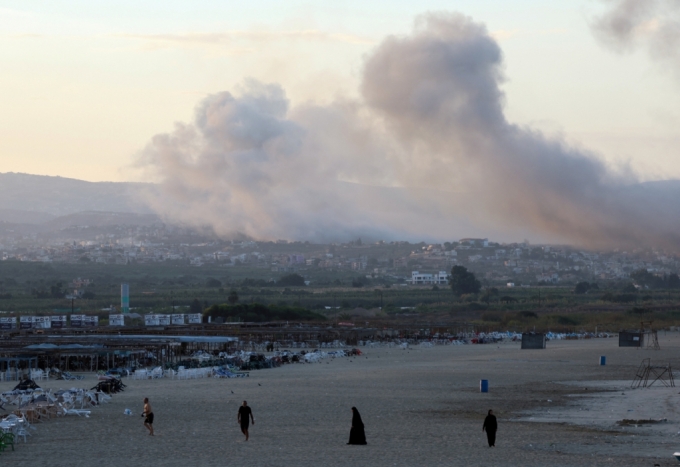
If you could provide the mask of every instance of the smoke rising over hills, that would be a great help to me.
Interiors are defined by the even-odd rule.
[[[671,198],[648,185],[638,185],[634,174],[606,166],[596,155],[508,122],[504,114],[502,51],[483,25],[459,14],[428,14],[418,18],[410,36],[389,36],[367,57],[362,76],[360,100],[339,100],[327,107],[310,104],[291,107],[281,86],[250,81],[236,94],[225,92],[210,96],[198,106],[193,124],[178,124],[171,133],[156,135],[139,156],[139,165],[160,181],[160,195],[150,198],[153,207],[164,216],[213,227],[219,233],[241,232],[256,238],[288,238],[333,241],[359,235],[386,238],[403,238],[436,231],[440,238],[455,237],[462,227],[511,234],[532,232],[540,238],[592,246],[634,245],[678,247],[679,210]],[[394,199],[366,186],[401,187]]]

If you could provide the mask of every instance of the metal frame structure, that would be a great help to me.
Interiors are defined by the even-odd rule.
[[[666,366],[651,366],[651,359],[647,358],[642,360],[630,388],[635,389],[641,387],[650,387],[658,381],[666,387],[675,387],[672,369],[670,363]]]
[[[644,340],[644,344],[642,343],[640,344],[645,346],[646,349],[660,350],[660,344],[659,344],[657,331],[651,328],[653,321],[646,322],[641,320],[640,333],[641,336]],[[645,329],[645,324],[649,325],[649,329]]]

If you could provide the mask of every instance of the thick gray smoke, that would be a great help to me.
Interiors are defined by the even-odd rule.
[[[238,97],[226,92],[207,98],[198,108],[193,125],[178,125],[172,133],[155,136],[141,156],[140,164],[161,179],[165,197],[155,200],[158,211],[170,216],[210,226],[222,233],[240,232],[258,238],[290,238],[306,240],[336,240],[358,235],[388,238],[447,238],[481,232],[514,234],[532,232],[535,238],[572,242],[590,246],[641,245],[677,246],[680,219],[669,201],[643,186],[632,188],[634,177],[612,171],[593,155],[508,122],[503,114],[502,51],[483,26],[459,14],[430,14],[419,18],[411,36],[386,38],[367,59],[361,85],[361,102],[346,101],[323,107],[313,106],[290,108],[281,87],[250,82]]]
[[[442,218],[435,206],[422,206],[400,190],[374,187],[370,184],[391,185],[394,181],[387,154],[389,145],[380,139],[379,132],[360,114],[362,110],[356,103],[341,102],[325,107],[306,106],[290,109],[283,90],[278,86],[248,81],[237,96],[225,92],[208,97],[198,106],[193,125],[177,124],[173,133],[156,135],[141,155],[140,164],[161,180],[161,196],[151,198],[152,205],[161,214],[176,220],[211,227],[221,235],[243,234],[260,239],[297,239],[321,241],[334,241],[362,236],[368,238],[413,237],[418,230],[407,222],[416,219],[426,237],[433,238],[426,230],[438,226],[434,219]],[[408,213],[409,219],[400,218],[400,213]]]
[[[608,7],[604,14],[594,22],[593,29],[596,34],[605,44],[618,51],[629,51],[641,46],[647,47],[651,55],[657,59],[671,61],[680,71],[680,1],[676,0],[604,0]]]

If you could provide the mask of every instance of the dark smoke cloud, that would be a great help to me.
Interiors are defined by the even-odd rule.
[[[513,234],[532,232],[536,238],[593,246],[636,245],[677,246],[679,221],[677,209],[657,190],[638,184],[629,172],[612,170],[592,154],[507,121],[503,112],[502,50],[483,26],[459,14],[429,14],[419,18],[411,36],[386,38],[366,60],[359,101],[341,101],[329,106],[305,106],[290,108],[281,87],[250,82],[237,97],[227,92],[209,97],[198,107],[193,125],[178,125],[173,133],[155,136],[141,156],[140,164],[161,180],[164,196],[155,200],[156,209],[167,215],[211,226],[221,233],[240,232],[258,238],[288,238],[332,241],[359,235],[387,238],[446,238],[481,232]]]
[[[594,33],[603,43],[617,51],[631,51],[640,46],[647,47],[651,55],[657,59],[669,61],[680,69],[680,1],[676,0],[603,0],[608,8],[592,25]]]

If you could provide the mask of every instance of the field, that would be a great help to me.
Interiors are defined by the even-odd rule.
[[[380,283],[368,280],[359,287],[357,273],[342,272],[330,273],[309,272],[305,278],[310,280],[310,286],[273,287],[270,282],[279,280],[284,274],[247,266],[227,267],[215,265],[205,265],[199,268],[173,262],[129,265],[69,264],[46,264],[3,261],[0,265],[0,311],[8,313],[49,314],[70,311],[71,307],[83,313],[98,314],[105,320],[109,312],[104,310],[120,304],[120,283],[130,283],[132,309],[139,314],[185,312],[192,303],[200,310],[214,304],[224,304],[235,291],[239,303],[257,303],[301,307],[325,314],[333,321],[370,320],[416,323],[471,323],[481,330],[615,331],[625,328],[639,328],[641,322],[653,322],[658,329],[680,325],[680,292],[667,290],[621,291],[616,284],[603,284],[599,290],[583,294],[574,294],[572,286],[514,287],[484,287],[480,293],[456,297],[447,287],[413,286],[402,283]],[[72,300],[63,298],[70,291],[70,283],[77,277],[92,280],[84,289],[88,298]],[[367,314],[354,312],[358,308],[374,310]]]

